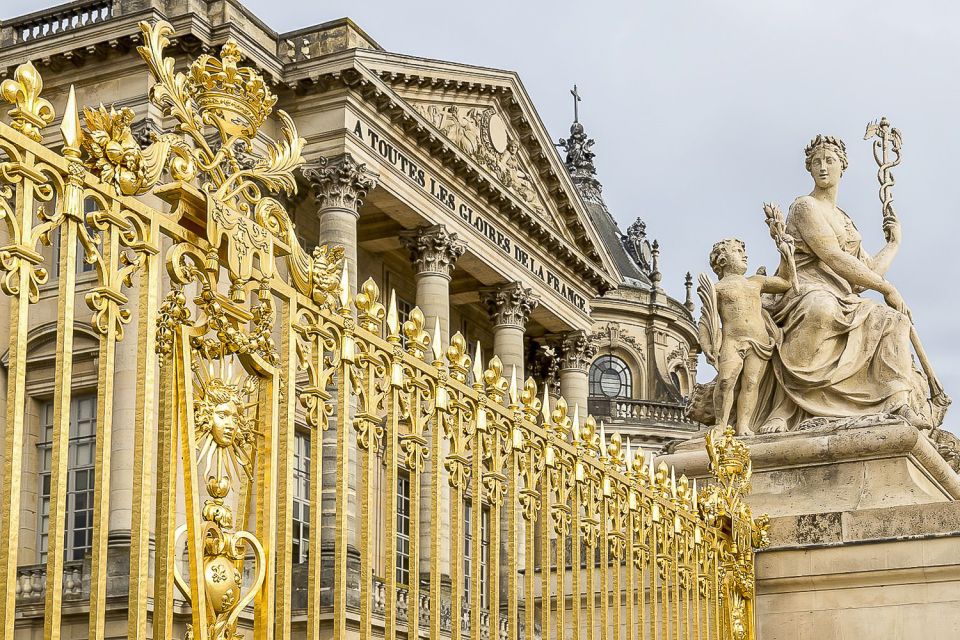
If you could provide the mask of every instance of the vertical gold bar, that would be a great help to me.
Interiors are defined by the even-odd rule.
[[[157,441],[157,480],[155,566],[154,587],[153,638],[171,638],[173,633],[174,593],[173,569],[176,561],[174,533],[176,528],[176,479],[178,467],[178,435],[176,425],[179,395],[175,388],[175,364],[173,351],[160,358],[159,413]]]
[[[138,350],[134,442],[134,478],[132,509],[130,563],[130,578],[128,592],[128,637],[142,640],[146,639],[148,586],[149,580],[150,510],[153,491],[152,474],[154,454],[154,438],[156,407],[155,402],[156,368],[156,326],[160,265],[158,253],[152,252],[145,255],[139,285],[137,340]],[[150,239],[156,239],[159,230],[154,219],[150,224]]]
[[[444,462],[441,458],[441,442],[443,438],[443,424],[446,409],[440,405],[439,398],[441,392],[438,387],[434,405],[434,411],[431,428],[430,453],[432,472],[428,477],[430,483],[430,509],[431,517],[429,558],[430,558],[429,598],[430,608],[430,638],[440,638],[441,626],[441,584],[440,559],[441,497],[444,493],[441,482]],[[442,360],[437,360],[432,363],[438,368],[443,366]],[[456,620],[455,616],[451,614],[452,625]],[[446,394],[445,388],[442,393]]]
[[[500,557],[500,529],[502,514],[502,498],[491,496],[490,501],[490,531],[489,574],[490,578],[489,593],[489,629],[491,638],[499,638],[499,611],[500,589],[500,573],[499,569]],[[492,442],[491,447],[495,449],[500,446],[498,440],[500,435],[497,427],[493,427],[489,436]],[[493,470],[498,467],[492,465]]]
[[[358,496],[360,501],[359,542],[360,561],[359,566],[360,617],[359,622],[359,633],[361,640],[369,640],[372,632],[371,592],[373,575],[371,561],[372,543],[371,538],[372,526],[370,503],[371,491],[371,480],[373,476],[376,456],[371,450],[373,443],[370,439],[358,439],[358,467],[362,474],[358,480]],[[374,424],[367,424],[367,438],[373,438]],[[362,375],[372,378],[373,374],[366,369]]]
[[[20,480],[22,473],[26,394],[26,369],[30,279],[31,264],[21,264],[16,281],[18,287],[10,302],[10,326],[8,358],[6,422],[4,426],[4,456],[0,496],[3,512],[0,522],[0,590],[3,595],[3,605],[0,609],[0,632],[3,638],[13,638],[16,613],[16,593],[21,501]],[[16,187],[16,197],[13,223],[20,229],[22,238],[32,238],[32,226],[34,183],[28,176],[24,176]],[[24,165],[32,166],[34,158],[32,152],[24,151]]]
[[[609,546],[610,542],[609,538],[608,501],[612,500],[614,496],[607,497],[603,491],[604,483],[608,481],[602,475],[601,480],[600,533],[601,555],[601,586],[600,590],[601,600],[601,632],[600,637],[605,640],[609,637],[610,629],[610,601]],[[616,603],[619,605],[620,595],[619,589],[616,593]],[[615,610],[615,618],[619,621],[619,606]],[[615,634],[619,638],[619,623]],[[613,478],[609,478],[609,482],[613,484]],[[619,574],[619,564],[616,572]]]
[[[352,349],[353,336],[351,330],[345,326],[339,347],[341,351],[337,381],[338,388],[337,407],[337,424],[336,439],[337,455],[335,512],[335,536],[333,601],[334,619],[333,640],[347,640],[346,622],[347,600],[347,549],[351,532],[348,526],[348,484],[350,457],[349,433],[350,429]]]
[[[409,569],[408,592],[408,610],[407,628],[408,638],[414,639],[419,637],[420,615],[420,553],[419,534],[421,474],[422,463],[412,465],[408,472],[410,488],[409,507]],[[420,410],[418,398],[416,412]],[[419,443],[410,443],[414,446],[419,446]]]
[[[551,596],[551,577],[550,524],[552,509],[551,500],[552,496],[550,482],[554,470],[545,464],[543,471],[540,478],[541,510],[542,515],[538,521],[540,537],[540,562],[541,620],[541,636],[543,640],[550,640],[552,635],[551,630],[553,602]],[[552,447],[551,438],[547,437],[545,447]],[[546,462],[546,452],[544,457]]]
[[[628,508],[626,520],[625,561],[626,585],[625,591],[626,601],[626,610],[625,615],[627,636],[627,640],[636,640],[636,630],[643,625],[636,618],[636,578],[634,566],[635,540],[635,520],[638,516],[637,510],[640,496],[634,497],[633,489],[628,486]]]
[[[585,547],[587,552],[586,562],[587,582],[586,604],[587,608],[587,632],[586,637],[590,640],[594,640],[595,636],[596,618],[596,549],[595,527],[599,527],[597,507],[598,503],[596,478],[591,479],[587,488],[588,498],[587,506],[589,510],[588,517],[595,522],[590,523],[591,529],[586,538],[586,543]]]
[[[174,410],[180,436],[180,447],[183,464],[183,485],[186,507],[186,518],[189,565],[189,583],[191,594],[192,628],[195,640],[208,640],[210,634],[207,611],[207,593],[202,582],[202,568],[204,549],[204,542],[201,532],[202,525],[200,495],[201,482],[197,462],[197,448],[195,427],[190,418],[194,410],[194,397],[187,390],[188,376],[194,375],[189,366],[191,359],[191,349],[182,331],[178,330],[175,337],[174,372],[174,385],[177,395]]]
[[[307,324],[305,333],[310,336],[311,344],[310,363],[307,367],[310,387],[309,395],[304,392],[305,404],[314,404],[307,412],[310,435],[310,524],[308,544],[307,608],[306,639],[319,640],[321,633],[321,595],[323,587],[322,564],[323,539],[321,535],[323,480],[323,436],[329,425],[328,407],[330,398],[321,372],[326,368],[323,338],[320,334],[320,319],[311,313],[303,316]]]
[[[56,356],[51,474],[45,609],[44,640],[58,640],[60,636],[64,552],[63,547],[66,519],[67,473],[72,385],[74,320],[75,306],[77,237],[76,218],[82,213],[82,186],[70,183],[64,196],[64,210],[69,214],[60,227],[60,259]]]
[[[116,345],[118,338],[119,302],[109,301],[106,308],[107,320],[106,327],[95,325],[100,333],[98,372],[97,424],[95,450],[95,477],[93,523],[91,549],[89,636],[90,640],[99,640],[104,637],[106,594],[111,458]],[[115,222],[110,222],[103,233],[102,255],[104,270],[102,286],[109,287],[117,280],[119,241],[118,229]],[[119,202],[113,200],[111,214],[116,218],[119,213]]]
[[[518,606],[518,595],[520,591],[517,562],[519,549],[518,536],[520,524],[518,518],[520,474],[518,461],[519,451],[512,446],[513,438],[513,429],[520,427],[517,423],[508,422],[510,430],[507,441],[511,443],[507,467],[507,494],[505,503],[507,526],[507,565],[508,574],[506,578],[507,600],[507,640],[517,640],[518,636],[519,611]],[[532,600],[528,606],[534,606]]]
[[[650,513],[650,499],[641,493],[639,497],[639,508],[636,515],[637,521],[636,526],[638,553],[635,566],[638,572],[637,582],[639,586],[638,599],[638,613],[637,628],[641,639],[646,636],[645,625],[647,601],[646,586],[647,576],[645,571],[650,550],[648,518]]]
[[[297,302],[295,297],[283,302],[280,315],[280,342],[279,346],[280,362],[278,374],[282,375],[284,383],[279,395],[283,400],[282,415],[278,425],[278,439],[276,443],[278,465],[276,469],[277,504],[276,529],[277,534],[276,555],[276,606],[274,638],[285,640],[290,637],[291,629],[293,490],[293,463],[296,432],[296,389],[297,365],[296,342],[292,326],[297,314]],[[264,490],[258,487],[258,493]]]
[[[533,509],[524,523],[525,541],[525,567],[524,571],[525,617],[525,638],[533,637],[536,617],[535,608],[536,604],[535,581],[535,533],[538,520],[538,511]],[[536,452],[540,445],[531,442],[527,455],[530,468],[534,469]],[[541,604],[548,609],[546,595],[545,595]],[[541,492],[540,496],[541,504],[541,511],[543,508],[543,496]],[[546,638],[545,632],[541,629],[541,638]],[[536,486],[529,489],[536,491]]]
[[[712,571],[713,571],[714,603],[714,617],[715,637],[718,639],[723,638],[724,618],[723,614],[725,613],[721,607],[721,599],[720,597],[723,585],[720,579],[719,566],[722,559],[721,553],[722,543],[719,533],[715,534],[713,547],[714,551]]]
[[[556,574],[557,594],[557,613],[556,628],[558,640],[563,640],[566,636],[566,622],[565,618],[566,608],[566,540],[568,528],[572,523],[572,508],[569,495],[564,493],[568,491],[568,483],[572,482],[572,477],[566,477],[564,473],[570,471],[561,466],[556,471],[556,483],[561,489],[560,495],[566,498],[559,503],[561,521],[556,531],[557,535],[556,545],[557,555]]]
[[[463,581],[463,557],[465,553],[463,535],[463,476],[456,471],[460,467],[451,467],[449,477],[452,490],[452,499],[450,511],[451,541],[451,640],[461,640],[462,635]],[[451,449],[451,455],[448,459],[455,465],[465,464],[461,459],[464,435],[463,424],[463,405],[458,393],[452,403],[453,418],[454,445]]]
[[[481,592],[482,586],[480,566],[480,560],[482,552],[483,486],[483,458],[482,443],[483,433],[480,428],[481,420],[480,413],[487,411],[481,401],[476,407],[473,419],[474,423],[471,432],[472,445],[471,502],[472,515],[471,526],[472,530],[470,607],[471,635],[472,640],[480,640],[481,636],[480,616],[481,610]],[[482,390],[482,380],[478,383]],[[491,518],[490,528],[494,526]]]
[[[269,385],[260,385],[266,395],[259,410],[266,413],[263,423],[265,436],[261,441],[262,454],[258,458],[256,480],[256,533],[265,550],[265,574],[262,586],[254,602],[254,637],[258,640],[269,638],[274,629],[276,613],[277,571],[277,554],[284,553],[289,558],[288,550],[278,545],[277,528],[279,490],[277,472],[282,445],[280,431],[281,414],[280,389],[280,370],[275,368],[270,373]],[[289,478],[284,478],[283,483],[289,482]]]
[[[583,605],[581,590],[581,543],[582,545],[580,514],[581,506],[584,502],[583,495],[583,485],[574,472],[574,489],[571,493],[571,508],[572,572],[572,610],[571,615],[573,638],[577,639],[581,637],[581,609]],[[575,465],[581,463],[577,461]]]
[[[673,565],[673,612],[672,616],[674,637],[680,638],[684,628],[683,621],[681,569],[683,554],[684,537],[681,517],[678,512],[680,507],[673,513],[673,548],[669,558]]]
[[[397,638],[397,614],[396,610],[397,594],[396,562],[397,548],[397,505],[399,417],[402,409],[400,405],[401,400],[400,395],[403,381],[402,368],[399,362],[399,336],[391,336],[394,352],[391,367],[391,384],[387,407],[387,417],[384,454],[384,464],[386,469],[385,506],[386,543],[385,548],[386,559],[385,582],[385,638]]]
[[[657,556],[659,552],[658,533],[660,526],[660,504],[656,501],[651,501],[651,513],[650,520],[648,566],[647,570],[649,594],[649,612],[650,636],[651,640],[658,640],[658,619],[662,614],[658,607],[658,579]]]

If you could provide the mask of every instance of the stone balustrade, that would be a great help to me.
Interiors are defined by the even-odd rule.
[[[47,568],[45,564],[19,566],[17,570],[16,599],[18,605],[23,604],[42,603],[45,597],[47,572]],[[65,599],[75,598],[79,599],[84,596],[83,587],[85,580],[89,581],[89,575],[85,575],[83,561],[72,561],[64,563],[63,578],[63,593]]]
[[[615,399],[592,397],[589,399],[590,411],[595,417],[600,418],[630,422],[666,424],[682,424],[694,426],[700,424],[685,415],[686,405],[682,403],[674,403],[614,398]]]
[[[3,24],[3,32],[0,43],[4,46],[30,41],[58,34],[94,23],[106,21],[114,16],[114,6],[112,0],[92,0],[87,2],[62,5],[33,13]]]

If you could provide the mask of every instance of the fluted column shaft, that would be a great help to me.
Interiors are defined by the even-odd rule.
[[[378,175],[348,154],[323,159],[303,169],[303,175],[309,182],[315,198],[319,227],[318,245],[339,245],[343,247],[351,299],[357,290],[357,256],[358,248],[357,225],[362,199],[376,186]],[[333,570],[327,563],[332,561],[336,536],[337,454],[338,430],[344,427],[348,451],[347,478],[348,496],[346,513],[348,536],[348,572],[355,556],[359,535],[358,521],[357,469],[358,453],[356,439],[350,427],[350,417],[355,411],[355,403],[351,401],[347,416],[335,416],[330,428],[321,435],[315,432],[311,436],[323,438],[321,493],[319,503],[321,511],[321,537],[323,549],[322,572],[325,589],[321,596],[321,603],[331,603],[332,592],[327,592],[327,585],[333,586]]]
[[[504,374],[509,378],[515,369],[517,378],[517,385],[521,388],[524,380],[524,335],[530,313],[539,303],[539,297],[519,282],[516,282],[481,291],[481,300],[490,315],[494,334],[494,354],[502,361]],[[509,530],[507,518],[505,514],[500,521],[499,569],[500,575],[500,601],[502,606],[508,602],[508,578],[510,570],[510,537],[513,532]],[[523,567],[525,563],[525,538],[518,537],[516,551],[516,567]],[[515,475],[508,474],[507,480],[508,492],[520,479]],[[506,502],[507,508],[517,509],[517,505]]]
[[[409,252],[416,274],[417,295],[416,303],[424,315],[428,332],[433,336],[434,327],[439,324],[441,345],[445,348],[449,345],[450,321],[450,282],[457,259],[465,252],[465,244],[458,239],[457,234],[448,232],[442,224],[418,228],[401,234],[400,240]],[[442,584],[448,584],[450,575],[450,506],[449,475],[444,466],[429,458],[425,462],[420,495],[420,522],[419,537],[421,550],[430,550],[434,530],[438,529],[440,544],[438,558],[432,558],[427,554],[421,554],[419,565],[421,579],[428,579],[432,563],[439,562]],[[432,517],[432,491],[436,484],[440,489],[439,520]],[[449,454],[449,443],[441,439],[441,461]]]

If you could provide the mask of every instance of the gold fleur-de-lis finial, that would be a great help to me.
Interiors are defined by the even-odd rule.
[[[18,66],[15,71],[13,78],[4,80],[0,86],[0,95],[8,102],[16,106],[8,112],[12,120],[11,126],[36,142],[42,142],[42,129],[53,121],[55,114],[54,108],[50,102],[40,96],[43,85],[42,78],[39,72],[32,63],[28,61]]]
[[[386,314],[384,306],[379,302],[380,290],[376,283],[372,278],[368,278],[361,286],[355,298],[354,303],[358,311],[358,321],[361,326],[374,333],[378,333],[382,322]]]

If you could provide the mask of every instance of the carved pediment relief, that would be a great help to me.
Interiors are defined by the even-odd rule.
[[[486,170],[537,213],[544,217],[549,217],[541,197],[536,188],[533,176],[515,135],[511,132],[503,116],[492,106],[416,102],[411,105],[446,137],[459,147],[462,151]]]

